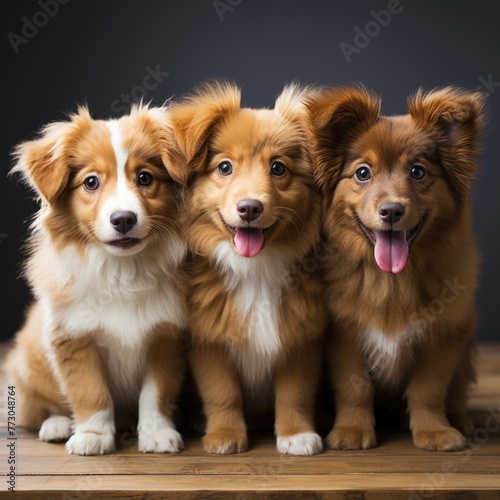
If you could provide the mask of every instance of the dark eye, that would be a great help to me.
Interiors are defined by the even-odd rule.
[[[426,173],[425,169],[420,165],[413,165],[411,169],[411,175],[414,179],[419,180],[423,179],[425,177]]]
[[[282,176],[286,173],[286,168],[284,164],[280,162],[273,162],[271,166],[271,171],[272,175],[277,176]]]
[[[85,179],[83,184],[84,184],[85,189],[89,191],[94,191],[98,189],[100,184],[98,179],[97,176],[90,176]]]
[[[227,176],[232,174],[233,170],[233,168],[230,162],[228,161],[223,161],[223,162],[219,164],[218,169],[219,174],[223,176]]]
[[[148,186],[152,183],[153,179],[153,176],[147,172],[143,171],[144,172],[140,172],[137,178],[137,181],[139,185],[144,186]]]
[[[356,179],[360,182],[365,182],[371,179],[371,172],[370,168],[366,165],[363,165],[356,170],[355,175]]]

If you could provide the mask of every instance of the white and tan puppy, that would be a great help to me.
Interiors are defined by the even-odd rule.
[[[180,195],[179,186],[169,174],[169,163],[176,161],[166,109],[135,106],[130,114],[117,120],[93,120],[85,107],[65,121],[43,127],[39,138],[21,144],[16,148],[14,172],[19,172],[38,195],[41,207],[34,221],[25,273],[35,297],[24,328],[17,334],[16,345],[7,360],[7,372],[19,395],[18,425],[38,430],[40,439],[47,441],[68,440],[65,447],[69,453],[88,455],[109,453],[115,449],[115,426],[123,418],[138,418],[139,450],[146,452],[176,452],[183,447],[182,438],[173,425],[173,408],[180,388],[183,371],[183,333],[186,325],[185,290],[181,267],[186,249],[178,224]]]

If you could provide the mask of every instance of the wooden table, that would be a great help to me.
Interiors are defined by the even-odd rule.
[[[471,449],[453,453],[428,452],[414,449],[409,433],[386,433],[380,435],[380,446],[373,450],[352,452],[326,451],[314,457],[295,457],[277,454],[272,435],[253,436],[250,452],[228,456],[211,456],[203,453],[198,437],[187,437],[185,451],[174,455],[144,454],[137,451],[136,441],[125,435],[120,439],[118,453],[99,457],[84,457],[67,455],[62,444],[50,444],[39,441],[34,433],[18,430],[15,448],[16,458],[16,496],[11,498],[59,499],[128,498],[138,499],[235,498],[240,500],[269,498],[424,499],[500,499],[500,345],[480,345],[478,364],[478,384],[474,388],[470,403],[471,414],[477,427],[471,439]],[[0,498],[8,496],[7,456],[10,439],[4,426],[0,438],[2,480]],[[2,388],[1,422],[6,422],[6,386]]]

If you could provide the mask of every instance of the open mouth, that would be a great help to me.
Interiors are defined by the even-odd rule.
[[[265,242],[265,235],[275,228],[279,223],[279,219],[269,227],[264,228],[250,225],[238,227],[229,225],[221,215],[220,215],[225,227],[233,236],[233,241],[238,253],[246,257],[254,257],[261,251]]]
[[[136,238],[122,238],[120,239],[106,242],[106,244],[110,245],[117,248],[125,249],[129,249],[137,245],[143,241],[142,239]]]
[[[407,261],[410,247],[423,226],[426,218],[425,214],[416,226],[409,231],[397,230],[393,230],[373,231],[364,224],[356,213],[356,219],[360,228],[374,246],[374,254],[377,264],[381,270],[388,273],[397,274],[401,272],[405,268]]]

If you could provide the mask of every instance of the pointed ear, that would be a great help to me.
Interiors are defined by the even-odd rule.
[[[274,109],[277,114],[291,121],[299,121],[303,123],[306,123],[308,119],[308,110],[306,104],[307,100],[317,93],[317,88],[310,86],[301,86],[296,83],[291,83],[285,87],[276,100]]]
[[[455,87],[447,87],[424,93],[420,90],[408,99],[408,111],[415,122],[425,129],[431,129],[436,141],[440,158],[444,168],[453,173],[468,185],[475,176],[477,168],[473,158],[480,152],[479,142],[484,124],[486,120],[485,113],[486,96],[484,93],[469,91]]]
[[[184,158],[175,139],[174,131],[170,122],[168,107],[151,107],[147,104],[141,103],[132,105],[130,113],[130,118],[136,125],[141,133],[144,133],[148,138],[153,139],[155,154],[159,153],[164,166],[171,177],[180,184],[186,186],[188,179],[188,169]],[[133,139],[137,143],[140,137],[136,134]]]
[[[64,191],[68,183],[70,171],[69,165],[70,151],[70,145],[80,131],[92,121],[87,107],[79,107],[77,114],[70,115],[71,121],[59,122],[52,123],[42,128],[39,138],[21,143],[14,149],[13,156],[15,163],[9,174],[20,172],[27,184],[35,190],[40,198],[50,205],[54,204]]]
[[[307,99],[307,105],[314,138],[313,145],[313,157],[315,161],[315,177],[322,190],[331,193],[339,180],[346,151],[353,140],[376,123],[380,114],[380,98],[360,85],[356,87],[335,87],[321,91]]]
[[[205,168],[208,152],[209,139],[219,123],[240,109],[241,91],[236,86],[226,82],[215,82],[203,85],[191,95],[177,103],[172,104],[169,113],[170,121],[178,147],[184,158],[189,174],[196,172],[202,172]]]
[[[161,143],[161,158],[170,176],[177,182],[186,188],[189,180],[190,173],[187,162],[184,155],[180,149],[175,137],[174,131],[170,123],[166,122],[164,126]]]

